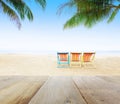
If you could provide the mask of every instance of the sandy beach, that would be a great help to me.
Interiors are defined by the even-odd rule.
[[[66,76],[74,76],[81,75],[79,76],[85,75],[90,76],[101,75],[105,76],[104,75],[112,76],[110,75],[120,75],[120,56],[97,56],[96,55],[94,65],[95,63],[95,68],[89,68],[85,67],[77,68],[57,68],[57,59],[56,55],[40,55],[22,54],[0,54],[0,76],[18,75],[31,76]]]

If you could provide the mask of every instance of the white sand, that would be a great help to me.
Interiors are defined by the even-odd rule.
[[[95,57],[95,63],[96,68],[77,68],[57,68],[57,59],[56,55],[27,55],[9,54],[0,54],[0,76],[13,75],[25,75],[29,76],[34,75],[32,76],[41,75],[47,75],[51,76],[62,75],[70,76],[79,75],[111,75],[120,75],[120,56],[113,56]]]

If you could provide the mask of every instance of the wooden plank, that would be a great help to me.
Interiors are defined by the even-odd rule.
[[[17,83],[19,81],[23,80],[24,79],[23,75],[22,77],[20,76],[0,76],[0,90],[1,90],[10,86]]]
[[[49,79],[41,88],[37,93],[31,100],[29,103],[30,104],[86,104],[86,103],[80,94],[79,91],[74,84],[74,82],[73,82],[71,77],[53,77]]]
[[[0,91],[0,102],[2,102],[2,104],[28,104],[28,103],[30,100],[40,88],[44,83],[47,79],[47,77],[25,77],[21,80],[18,80],[18,82],[6,87],[2,88]]]
[[[95,76],[97,77],[73,77],[73,79],[76,85],[81,93],[81,94],[87,103],[88,104],[120,104],[120,77],[99,77]],[[117,80],[119,81],[116,81]]]

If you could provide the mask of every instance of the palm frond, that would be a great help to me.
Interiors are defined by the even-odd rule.
[[[24,20],[26,17],[30,20],[28,21],[32,21],[33,19],[33,15],[31,10],[28,6],[26,2],[23,0],[0,0],[0,5],[1,3],[0,7],[4,10],[3,11],[5,14],[9,14],[8,15],[12,20],[16,21],[16,24],[17,22],[19,29],[21,26],[20,20]],[[46,0],[33,0],[34,2],[39,3],[40,7],[41,5],[44,10],[46,5]]]
[[[11,7],[7,5],[4,1],[0,0],[1,5],[4,13],[8,15],[10,18],[12,20],[16,22],[18,28],[20,29],[21,27],[21,25],[19,17],[16,13],[12,8],[9,8]]]
[[[78,26],[82,24],[86,26],[87,27],[91,27],[97,23],[107,18],[109,18],[108,22],[109,20],[109,22],[114,19],[114,18],[118,11],[118,9],[114,10],[113,8],[112,7],[111,5],[115,3],[115,0],[70,0],[66,5],[66,3],[61,6],[60,10],[67,6],[71,6],[71,8],[75,8],[74,7],[76,8],[76,13],[74,14],[73,15],[65,24],[64,27],[64,29],[68,28],[72,28]],[[70,5],[71,3],[75,5]],[[113,13],[112,12],[112,11],[113,10],[115,11]],[[112,15],[111,16],[111,12],[112,14]]]
[[[85,20],[85,16],[78,13],[77,13],[67,21],[64,25],[64,29],[68,28],[72,28],[78,26],[79,24],[83,24]]]
[[[69,1],[71,2],[67,2],[61,5],[60,6],[58,10],[57,9],[57,14],[60,15],[64,9],[68,7],[71,8],[72,6],[72,9],[75,4],[74,0]]]
[[[113,21],[113,20],[117,14],[119,10],[119,8],[116,8],[112,13],[110,17],[107,22],[109,23]]]
[[[46,0],[34,0],[39,3],[40,7],[41,5],[44,10],[46,6]]]
[[[14,7],[17,12],[20,16],[20,18],[24,20],[25,18],[26,15],[27,17],[30,21],[33,20],[33,16],[32,12],[28,6],[21,0],[17,1],[18,0],[5,0],[13,7]]]

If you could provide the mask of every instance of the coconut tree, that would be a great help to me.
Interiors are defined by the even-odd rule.
[[[10,18],[11,20],[15,21],[19,29],[21,26],[21,20],[24,20],[26,16],[31,22],[33,20],[33,16],[32,12],[26,3],[26,2],[23,1],[25,0],[0,0],[0,9],[4,10],[3,11],[3,13],[7,14]],[[35,2],[41,4],[39,5],[43,7],[41,8],[45,8],[46,2],[45,0],[34,0]]]
[[[61,13],[64,8],[67,7],[71,8],[75,8],[75,14],[65,23],[64,28],[72,28],[76,26],[79,26],[81,24],[85,25],[86,27],[90,27],[97,23],[97,22],[101,21],[105,19],[109,19],[107,21],[108,23],[112,21],[118,12],[120,8],[120,0],[69,0],[68,2],[63,4],[59,9],[59,13]]]

